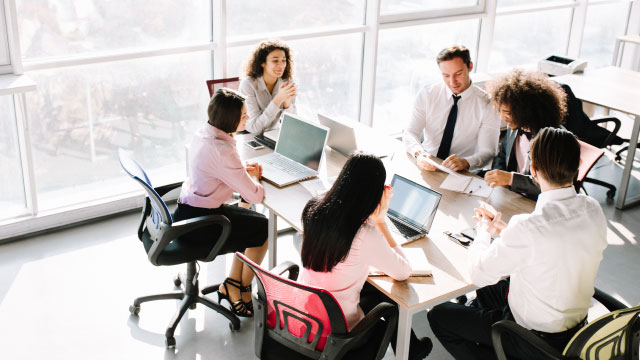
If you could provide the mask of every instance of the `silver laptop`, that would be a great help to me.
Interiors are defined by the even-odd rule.
[[[429,231],[434,219],[442,195],[438,192],[416,183],[397,174],[393,176],[391,184],[393,188],[393,196],[390,201],[389,208],[387,214],[392,232],[402,235],[398,238],[402,244],[425,236]]]
[[[329,135],[329,129],[325,127],[302,120],[295,115],[284,112],[282,116],[282,123],[274,152],[248,160],[248,162],[258,162],[263,168],[263,178],[279,187],[288,185],[317,176],[319,167],[323,156],[323,151]]]
[[[370,139],[371,141],[367,142],[357,138],[353,126],[345,122],[340,121],[319,113],[317,115],[320,123],[330,129],[330,135],[328,141],[328,145],[334,150],[345,156],[348,156],[355,151],[359,150],[373,154],[378,157],[384,157],[389,155],[392,152],[384,146],[384,141],[376,141],[379,139]]]

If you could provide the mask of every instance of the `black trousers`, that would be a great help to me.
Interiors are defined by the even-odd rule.
[[[264,215],[251,210],[234,206],[223,205],[218,208],[213,209],[194,207],[184,204],[179,204],[173,216],[175,221],[178,221],[202,216],[219,214],[226,216],[231,222],[231,232],[227,241],[220,254],[232,253],[238,251],[242,252],[247,248],[262,246],[267,239],[268,229],[268,221]],[[181,237],[184,240],[196,242],[210,242],[210,239],[217,239],[221,232],[221,227],[217,225],[213,225],[193,231]]]
[[[447,302],[434,307],[428,314],[428,321],[434,333],[448,352],[456,359],[496,359],[491,338],[491,326],[501,320],[514,320],[508,305],[507,298],[509,280],[503,280],[494,285],[488,286],[477,290],[477,306],[465,306],[461,304]],[[543,358],[532,347],[505,333],[503,339],[504,350],[510,359],[530,359]],[[561,352],[571,338],[581,327],[580,325],[560,333],[551,333],[533,332]]]

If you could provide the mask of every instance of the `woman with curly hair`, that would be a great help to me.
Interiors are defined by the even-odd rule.
[[[290,53],[290,48],[283,42],[276,40],[266,40],[258,44],[247,64],[245,72],[246,77],[242,81],[240,85],[240,92],[246,96],[246,105],[249,118],[246,124],[246,130],[254,134],[261,134],[267,131],[278,127],[278,120],[284,109],[292,113],[296,112],[295,104],[296,86],[292,81],[293,63]]]
[[[485,180],[491,187],[502,186],[508,187],[513,191],[535,200],[540,192],[539,186],[530,173],[530,160],[529,151],[530,140],[537,134],[540,129],[547,127],[560,127],[566,112],[565,93],[560,85],[548,78],[545,74],[537,72],[530,72],[516,69],[490,81],[485,88],[501,118],[508,126],[507,132],[501,143],[499,151],[493,162],[492,169],[485,174]]]

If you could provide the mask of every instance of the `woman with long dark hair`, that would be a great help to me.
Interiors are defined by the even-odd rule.
[[[322,197],[311,199],[304,208],[302,218],[304,232],[301,254],[303,267],[300,280],[302,283],[323,288],[331,292],[341,306],[350,330],[376,305],[382,301],[393,302],[366,283],[370,265],[399,281],[407,279],[411,273],[411,268],[400,246],[398,246],[389,231],[385,219],[393,189],[385,185],[386,171],[381,160],[371,154],[357,153],[350,156],[330,190]],[[430,352],[432,345],[429,338],[418,340],[412,332],[411,359],[422,359]],[[391,344],[395,345],[395,335]]]
[[[225,205],[234,191],[239,192],[244,199],[251,203],[261,203],[264,197],[264,189],[260,182],[262,167],[256,163],[243,165],[237,150],[234,134],[244,129],[248,118],[244,104],[245,100],[243,96],[233,91],[224,88],[216,91],[210,102],[208,109],[209,121],[194,134],[189,153],[189,178],[183,183],[174,218],[177,221],[214,214],[224,215],[231,221],[232,229],[225,246],[220,253],[244,252],[246,256],[260,264],[267,250],[267,220],[263,215],[251,210],[239,207]],[[234,257],[229,275],[218,290],[219,302],[226,299],[230,304],[232,312],[239,316],[249,317],[254,314],[251,299],[251,281],[254,275],[250,268]],[[216,225],[202,228],[182,237],[181,241],[208,241],[219,236],[221,229]]]
[[[246,124],[246,130],[256,135],[278,127],[278,120],[283,110],[288,112],[295,113],[296,109],[295,105],[296,87],[292,80],[293,68],[293,62],[290,49],[285,43],[277,40],[266,40],[258,44],[247,64],[245,72],[246,77],[242,81],[240,85],[240,92],[246,96],[247,111],[249,118]]]

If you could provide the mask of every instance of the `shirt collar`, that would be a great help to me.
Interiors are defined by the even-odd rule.
[[[258,81],[258,85],[260,89],[269,93],[270,93],[267,88],[264,80],[262,76],[261,76],[256,80]],[[281,83],[282,83],[282,78],[278,78],[274,86],[274,90],[279,88]]]
[[[555,201],[568,199],[577,196],[577,194],[574,186],[570,186],[568,187],[550,190],[541,193],[538,197],[535,208],[535,211],[538,211],[544,207],[548,203]]]
[[[472,88],[474,87],[472,82],[470,82],[470,86],[462,92],[456,95],[461,97],[466,97],[467,95],[472,93]],[[444,84],[448,100],[449,99],[451,99],[451,101],[453,101],[452,98],[453,93],[449,87]]]
[[[208,123],[206,123],[204,128],[205,132],[213,138],[215,138],[223,141],[226,142],[235,144],[235,139],[229,134],[219,129]]]

